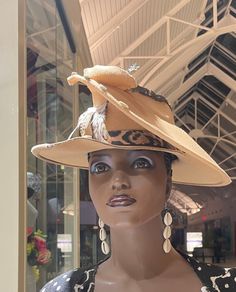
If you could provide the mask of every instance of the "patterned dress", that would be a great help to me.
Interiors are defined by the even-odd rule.
[[[180,253],[193,269],[199,278],[202,284],[201,292],[236,292],[236,268],[224,268],[217,266],[205,263],[201,263],[195,259],[184,254]],[[42,288],[40,292],[93,292],[95,284],[95,276],[99,265],[107,259],[107,258],[96,265],[86,269],[80,268],[67,272],[55,278],[48,283]]]

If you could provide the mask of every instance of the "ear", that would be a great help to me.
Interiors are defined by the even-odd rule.
[[[166,187],[166,202],[168,200],[171,192],[172,186],[172,178],[171,174],[168,174],[167,178]]]

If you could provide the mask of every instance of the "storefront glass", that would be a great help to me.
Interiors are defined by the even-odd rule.
[[[71,51],[54,1],[48,0],[43,1],[27,0],[27,17],[26,21],[27,31],[27,148],[28,157],[27,166],[28,188],[28,200],[27,204],[28,212],[27,230],[28,240],[27,252],[28,256],[27,267],[27,292],[38,291],[45,283],[59,274],[74,267],[76,245],[74,245],[75,227],[75,215],[75,197],[74,184],[75,170],[65,167],[47,163],[36,159],[30,152],[31,147],[36,144],[60,141],[66,139],[72,130],[74,114],[75,87],[69,87],[66,80],[72,71],[76,71],[74,55]]]
[[[91,95],[88,89],[83,85],[70,87],[65,79],[74,71],[78,71],[76,67],[78,56],[71,51],[55,1],[49,0],[41,2],[34,0],[27,0],[27,17],[26,22],[27,32],[27,176],[28,180],[27,221],[27,237],[28,241],[27,250],[27,288],[26,292],[36,292],[47,282],[59,274],[79,266],[87,266],[95,263],[104,257],[100,249],[99,230],[97,224],[98,218],[90,197],[88,189],[88,171],[74,169],[44,162],[35,158],[31,153],[32,146],[42,143],[52,143],[67,139],[75,124],[78,115],[91,106]]]

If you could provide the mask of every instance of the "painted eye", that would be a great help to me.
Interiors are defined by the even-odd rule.
[[[146,168],[151,168],[153,165],[151,161],[149,159],[145,158],[140,158],[136,159],[133,163],[134,164],[132,164],[135,169]]]
[[[105,172],[107,172],[110,168],[107,164],[100,162],[98,163],[92,164],[90,168],[90,173],[95,174],[99,174]]]

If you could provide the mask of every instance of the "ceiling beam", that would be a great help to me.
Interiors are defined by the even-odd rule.
[[[221,108],[222,106],[218,108],[207,100],[202,95],[198,93],[199,97],[199,99],[203,100],[202,101],[216,112],[222,116],[227,120],[234,126],[236,127],[236,121],[231,118],[226,114],[223,112],[222,112]],[[224,102],[227,100],[226,98]]]
[[[156,89],[160,90],[163,84],[164,85],[171,78],[177,74],[183,68],[190,62],[194,59],[194,57],[201,53],[202,52],[211,44],[214,39],[215,38],[208,38],[203,40],[199,40],[198,46],[192,46],[191,49],[184,51],[180,54],[179,54],[177,58],[173,58],[173,61],[168,64],[167,66],[163,66],[163,70],[159,70],[159,72],[157,75],[157,70],[160,68],[156,66],[151,70],[153,74],[149,74],[148,79],[146,82],[147,78],[143,79],[141,83],[141,85],[149,88],[155,91]],[[155,76],[152,79],[151,76]]]
[[[223,83],[225,84],[235,92],[236,92],[236,81],[229,76],[217,67],[211,63],[207,63],[200,69],[196,72],[186,81],[176,90],[170,94],[167,98],[170,105],[173,105],[173,103],[193,86],[197,83],[206,75],[212,75],[214,76]],[[236,108],[236,107],[235,103],[228,98],[227,99],[227,103],[231,105],[232,107]],[[181,106],[182,108],[182,103]]]
[[[175,117],[177,116],[177,112],[191,100],[194,99],[198,99],[202,100],[211,108],[216,112],[206,124],[202,126],[198,126],[198,130],[199,129],[203,131],[211,122],[216,128],[221,125],[215,123],[214,120],[216,117],[220,115],[226,119],[231,123],[234,125],[236,125],[235,121],[230,118],[223,112],[222,113],[222,109],[224,106],[229,100],[231,95],[229,93],[228,97],[227,95],[224,101],[219,108],[216,107],[208,101],[200,94],[196,92],[193,92],[185,101],[175,108],[174,109]],[[218,137],[220,138],[224,138],[229,135],[233,135],[231,137],[235,142],[236,144],[236,138],[234,138],[233,134],[226,132],[222,127],[221,130],[225,135]],[[178,117],[178,119],[181,123],[183,118]]]
[[[134,1],[130,1],[128,5],[127,5],[122,9],[113,17],[107,22],[102,26],[101,26],[97,32],[88,38],[88,42],[90,47],[91,52],[93,51],[103,42],[112,34],[114,33],[114,31],[118,30],[120,25],[125,22],[129,18],[147,2],[150,0],[136,0]]]
[[[147,75],[143,78],[142,83],[141,81],[142,86],[148,87],[153,90],[159,87],[166,82],[166,80],[163,82],[162,78],[167,79],[174,75],[178,73],[178,71],[191,61],[194,57],[196,55],[204,48],[208,47],[212,42],[215,38],[214,34],[210,31],[199,37],[192,39],[178,48],[172,52],[172,56],[167,56],[167,58],[159,63],[151,69]],[[166,62],[170,61],[172,57],[173,62],[170,62],[168,66],[164,66]],[[162,73],[167,70],[168,67],[170,71],[167,75]],[[159,68],[161,71],[161,74],[155,74]],[[154,78],[155,80],[152,79],[152,76],[158,76],[158,78]],[[165,67],[163,71],[160,69],[161,67]],[[178,55],[178,57],[175,56]]]
[[[192,38],[196,38],[198,31],[196,28],[194,30],[192,25],[188,25],[182,32],[178,34],[175,38],[171,40],[171,45],[173,49],[178,47],[179,46],[183,43],[183,39],[186,39],[190,37]],[[153,60],[149,60],[142,65],[137,72],[134,73],[135,78],[137,79],[139,83],[141,82],[144,77],[150,70],[150,68],[152,68],[154,64]],[[203,1],[201,6],[199,10],[200,14],[197,20],[194,21],[194,25],[200,25],[205,17],[204,13],[206,5],[206,1]],[[155,53],[154,57],[161,55],[165,55],[166,58],[166,47],[165,47]],[[170,15],[169,18],[170,20]]]
[[[188,63],[196,56],[211,44],[215,38],[224,33],[231,32],[236,30],[236,23],[235,19],[233,25],[231,16],[226,16],[227,19],[224,19],[218,22],[218,28],[214,30],[209,31],[193,40],[190,41],[184,44],[173,52],[172,53],[173,57],[173,62],[164,67],[165,63],[170,60],[170,57],[160,62],[151,70],[149,72],[142,80],[141,85],[149,88],[155,90],[163,84],[165,84],[168,79],[178,73],[178,72],[184,65]],[[160,67],[162,67],[160,74],[156,74],[158,69],[160,70]],[[156,76],[153,79],[152,76]],[[178,55],[178,57],[174,56]]]
[[[234,152],[232,155],[232,147],[235,147],[236,143],[236,140],[233,135],[230,136],[234,142],[225,138],[228,134],[229,137],[229,134],[224,128],[220,127],[220,129],[223,135],[222,135],[219,137],[211,135],[211,133],[204,133],[203,131],[203,135],[202,135],[197,138],[206,138],[211,139],[214,144],[214,149],[212,148],[214,150],[219,143],[220,142],[224,142],[224,148],[225,152],[229,155],[229,158],[224,158],[224,160],[221,160],[219,164],[221,164],[229,159],[233,156],[234,156]],[[190,116],[188,114],[188,122],[194,125],[194,119]],[[219,125],[213,120],[212,119],[211,123],[214,127],[218,128]],[[205,125],[201,128],[202,127],[196,128],[200,130],[201,130],[206,127],[205,126]],[[179,121],[182,125],[183,124],[182,119],[179,119]],[[218,114],[216,113],[216,115],[220,115]],[[214,139],[214,143],[213,141]]]
[[[140,45],[150,36],[164,24],[167,22],[167,18],[165,14],[163,17],[162,17],[153,25],[146,31],[141,35],[132,43],[121,52],[119,56],[112,60],[109,65],[116,65],[120,62],[120,58],[123,56],[127,56],[128,55],[136,48]],[[188,3],[191,1],[189,0],[182,0],[172,9],[167,13],[169,17],[174,15],[180,10]]]
[[[178,107],[173,107],[174,113],[176,113],[186,105],[190,100],[194,99],[195,90],[194,92],[193,90],[193,93],[184,101],[179,105],[176,106]]]
[[[186,92],[193,86],[197,83],[205,76],[208,71],[208,63],[207,63],[204,65],[197,71],[179,87],[167,97],[168,101],[170,104],[171,105],[180,97]]]
[[[236,81],[220,69],[216,66],[210,62],[209,67],[208,75],[212,75],[216,77],[218,79],[223,83],[233,90],[235,93],[236,91]]]
[[[165,86],[162,87],[162,91],[157,93],[164,96],[167,97],[174,91],[182,85],[184,76],[185,76],[186,72],[185,70],[181,70],[178,75],[174,76],[172,79],[167,82]]]
[[[145,75],[150,71],[150,68],[152,68],[155,61],[153,60],[155,59],[150,59],[135,72],[134,71],[134,75],[138,82],[140,85],[140,83]],[[176,36],[172,41],[172,46],[173,48],[177,47],[181,44],[183,39],[187,38],[191,34],[194,32],[192,27],[188,26],[185,30]],[[166,47],[162,48],[162,49],[155,53],[154,57],[162,56],[161,60],[163,57],[166,53]]]

